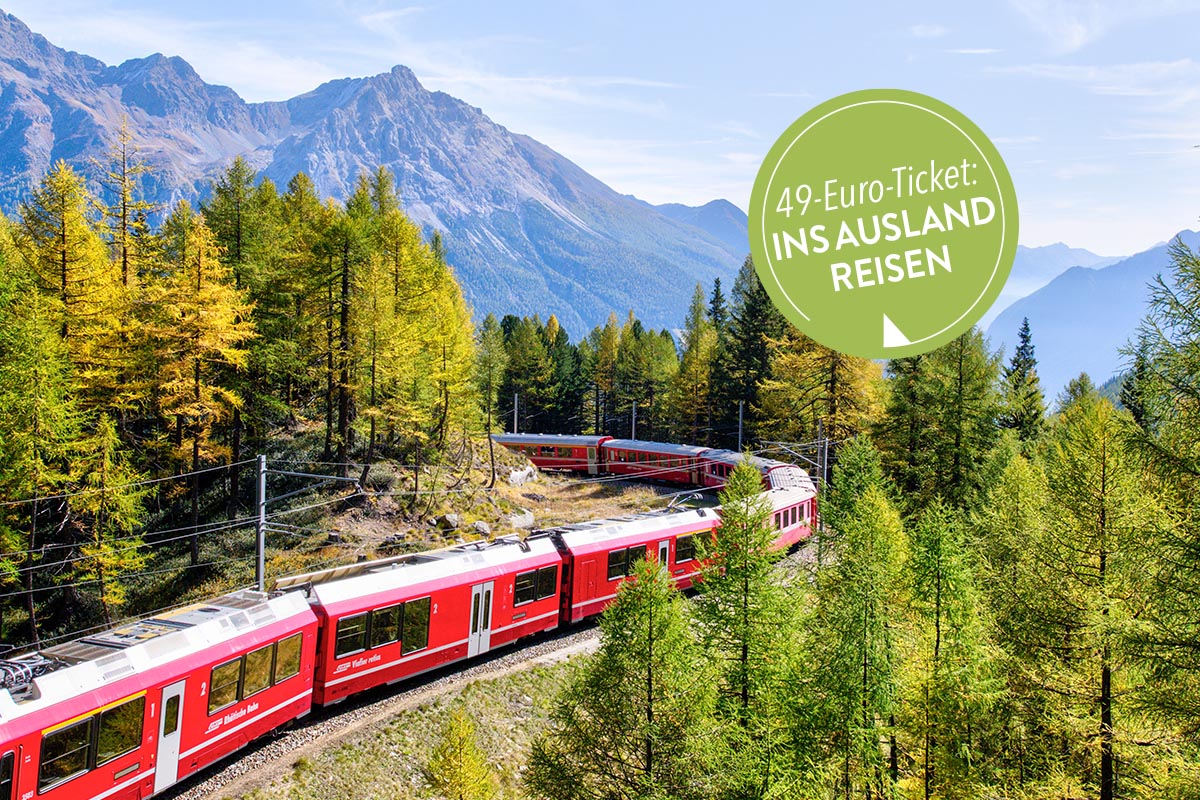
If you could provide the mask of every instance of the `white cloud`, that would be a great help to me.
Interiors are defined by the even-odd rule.
[[[949,49],[945,52],[952,54],[965,55],[989,55],[1002,53],[1004,49],[998,48],[956,48],[954,49]]]
[[[1148,98],[1147,110],[1160,111],[1173,111],[1192,106],[1200,96],[1200,64],[1188,58],[1167,62],[1146,62],[1106,65],[1084,65],[1038,64],[1007,68],[998,71],[1064,81],[1081,85],[1098,95]]]
[[[938,24],[916,24],[909,27],[908,31],[911,36],[918,38],[939,38],[945,36],[950,32],[948,28]]]
[[[1133,21],[1158,18],[1197,10],[1200,6],[1198,0],[1010,0],[1011,4],[1043,38],[1049,42],[1052,51],[1060,53],[1073,53],[1125,24]]]

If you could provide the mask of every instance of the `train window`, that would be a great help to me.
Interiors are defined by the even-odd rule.
[[[428,646],[431,601],[429,596],[421,599],[407,602],[403,607],[402,655],[424,649]]]
[[[179,723],[180,695],[172,695],[168,700],[163,711],[164,717],[163,736],[168,736],[174,733],[178,729]]]
[[[537,597],[537,570],[530,571],[518,574],[515,578],[514,589],[514,606],[534,601]]]
[[[354,652],[364,650],[366,645],[367,619],[366,613],[342,618],[338,621],[335,653],[335,657],[340,658]]]
[[[94,716],[55,731],[46,734],[42,741],[38,788],[39,793],[84,773],[88,770],[88,753]]]
[[[241,677],[242,658],[239,658],[213,668],[210,678],[208,713],[211,714],[238,701]]]
[[[695,556],[695,541],[692,535],[678,537],[676,541],[676,563],[681,563],[687,561],[694,560]]]
[[[372,612],[370,638],[370,647],[377,647],[398,641],[400,629],[400,605],[394,605],[389,607],[376,609]]]
[[[273,682],[277,684],[295,676],[299,674],[301,653],[302,634],[298,633],[290,637],[279,641],[276,646],[276,654],[274,667]]]
[[[13,800],[14,768],[14,752],[9,752],[0,759],[0,800]]]
[[[638,561],[644,560],[646,555],[647,545],[643,545],[631,546],[628,550],[626,574],[632,574]]]
[[[271,686],[272,664],[274,653],[274,645],[269,645],[250,652],[245,657],[245,663],[242,698],[249,697]]]
[[[537,577],[537,596],[539,600],[548,598],[557,594],[557,574],[558,570],[557,565],[552,565],[538,570]]]
[[[627,549],[612,550],[608,556],[607,578],[611,581],[625,576],[626,572],[627,556]]]
[[[568,447],[561,447],[557,449],[557,456],[560,458],[572,458],[572,449]]]
[[[809,505],[805,503],[801,508],[802,519],[806,522],[808,522],[810,518]]]
[[[142,742],[145,705],[145,696],[143,695],[100,713],[97,746],[96,766],[100,766],[119,757],[132,752],[140,747]]]
[[[799,506],[793,506],[790,513],[791,515],[791,524],[794,525],[798,522],[799,518]]]

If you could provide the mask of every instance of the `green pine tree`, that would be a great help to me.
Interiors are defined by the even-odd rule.
[[[998,421],[1000,427],[1014,430],[1021,441],[1029,442],[1036,439],[1040,432],[1045,414],[1045,404],[1036,370],[1037,363],[1028,318],[1024,318],[1018,333],[1018,344],[1009,363],[1003,370],[1001,406]]]
[[[684,800],[714,797],[722,779],[718,745],[720,741],[714,716],[716,699],[711,671],[694,639],[684,599],[674,590],[666,570],[651,560],[640,561],[631,580],[625,581],[601,621],[601,646],[557,700],[549,732],[534,743],[524,787],[533,797],[551,800],[627,800],[670,797]]]
[[[729,723],[731,750],[739,767],[731,773],[731,792],[738,797],[766,797],[787,780],[785,699],[790,691],[789,678],[794,667],[798,596],[782,584],[773,567],[781,555],[771,548],[774,537],[771,508],[763,495],[761,474],[745,459],[731,473],[721,493],[721,523],[711,547],[706,547],[707,564],[699,588],[696,617],[703,645],[717,673],[720,716]]]
[[[431,755],[423,773],[426,779],[439,796],[449,800],[491,800],[498,795],[497,779],[476,739],[474,723],[460,703],[454,707],[442,731],[441,738]]]

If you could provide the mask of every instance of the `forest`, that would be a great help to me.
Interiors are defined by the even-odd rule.
[[[574,343],[553,316],[473,320],[437,233],[427,234],[408,216],[386,169],[362,176],[345,203],[319,197],[303,173],[281,190],[239,158],[214,180],[203,202],[155,209],[138,192],[150,177],[127,130],[121,130],[93,184],[60,162],[0,230],[0,640],[20,648],[177,602],[179,586],[210,594],[246,581],[254,454],[322,473],[346,475],[353,465],[389,462],[419,474],[490,431],[597,433],[749,450],[782,459],[827,452],[819,466],[822,524],[806,567],[779,579],[749,477],[731,482],[727,504],[737,508],[711,556],[722,571],[686,606],[648,566],[604,622],[604,644],[593,666],[641,680],[610,681],[585,667],[533,757],[527,789],[545,797],[608,797],[586,769],[609,755],[571,750],[588,742],[623,762],[632,797],[1200,797],[1200,460],[1200,258],[1177,243],[1169,272],[1151,286],[1144,324],[1127,351],[1128,372],[1104,395],[1082,374],[1057,399],[1044,398],[1028,323],[1013,354],[994,353],[977,329],[934,352],[881,364],[840,354],[804,336],[779,316],[747,260],[731,285],[698,286],[677,330],[654,330],[615,314]],[[609,719],[604,737],[586,727]]]
[[[1200,798],[1200,659],[1200,531],[1197,527],[1200,257],[1176,241],[1169,271],[1152,283],[1143,324],[1125,352],[1130,369],[1103,393],[1082,373],[1049,405],[1040,388],[1033,337],[1026,320],[1010,358],[991,352],[977,329],[933,353],[889,361],[880,374],[868,364],[837,358],[783,325],[762,332],[764,370],[748,406],[753,442],[772,436],[802,439],[822,420],[834,454],[821,498],[821,525],[808,560],[779,572],[767,508],[755,503],[759,483],[751,470],[725,487],[723,525],[710,553],[711,568],[692,603],[670,590],[669,575],[647,564],[602,622],[602,648],[557,700],[550,729],[534,746],[525,789],[544,798],[601,798],[612,781],[635,787],[624,797],[967,798]],[[708,369],[712,376],[750,321],[734,312]],[[665,406],[705,396],[684,378],[682,365],[663,393]],[[693,331],[712,323],[714,302],[706,314],[698,297],[687,326]],[[744,307],[750,275],[743,271],[732,307]],[[668,426],[710,417],[668,415]]]

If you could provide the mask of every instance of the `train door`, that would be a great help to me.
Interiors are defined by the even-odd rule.
[[[15,773],[15,752],[9,751],[0,758],[0,800],[15,800],[14,795]]]
[[[598,475],[597,447],[587,447],[588,475]]]
[[[669,562],[670,540],[663,540],[658,543],[658,564],[661,566],[669,566]]]
[[[471,623],[468,650],[469,657],[485,653],[490,649],[490,620],[494,582],[488,582],[472,587],[471,614]]]
[[[154,790],[156,794],[177,782],[180,757],[181,724],[186,683],[186,679],[163,688],[161,699],[161,712],[159,724],[159,734],[155,767],[155,779]]]

